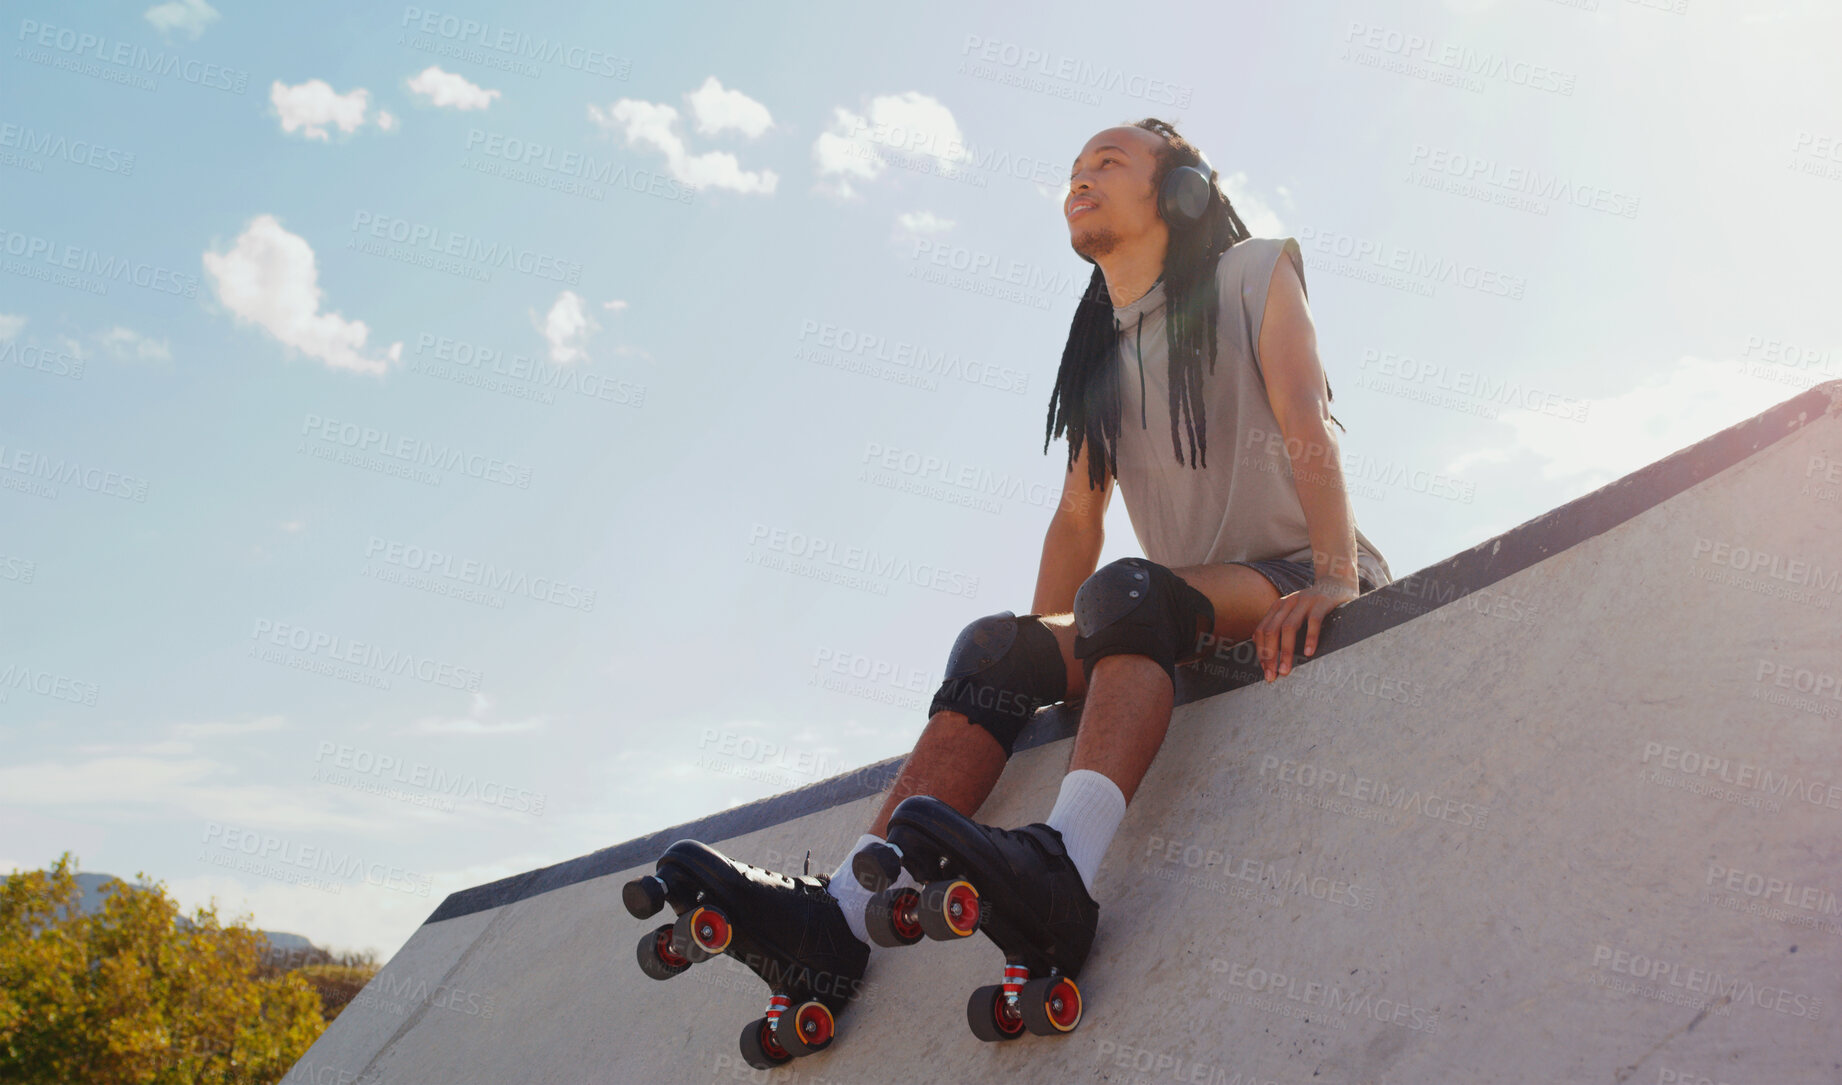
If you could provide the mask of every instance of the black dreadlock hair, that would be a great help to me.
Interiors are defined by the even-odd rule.
[[[1221,188],[1218,173],[1211,170],[1211,193],[1200,221],[1187,228],[1172,227],[1160,277],[1166,292],[1166,334],[1168,347],[1171,436],[1177,463],[1185,463],[1179,428],[1189,436],[1189,467],[1206,466],[1206,414],[1202,394],[1202,361],[1206,357],[1211,374],[1216,361],[1219,297],[1214,275],[1221,253],[1251,236]],[[1067,432],[1069,443],[1067,470],[1072,470],[1086,440],[1092,438],[1103,454],[1089,459],[1089,489],[1098,489],[1104,478],[1117,473],[1117,442],[1121,413],[1116,368],[1110,364],[1118,341],[1104,272],[1093,259],[1081,256],[1096,266],[1074,314],[1050,401],[1044,452],[1054,438]],[[1157,154],[1151,190],[1156,194],[1169,170],[1184,165],[1201,166],[1203,157],[1168,122],[1148,117],[1132,124],[1164,138]]]

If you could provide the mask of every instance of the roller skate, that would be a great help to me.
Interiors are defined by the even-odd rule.
[[[1024,1034],[1061,1035],[1074,1031],[1082,1018],[1082,998],[1075,979],[1092,946],[1099,910],[1054,829],[1039,822],[1013,831],[979,825],[932,796],[911,796],[893,810],[885,843],[871,845],[855,855],[852,870],[859,883],[873,894],[864,919],[872,940],[883,946],[913,945],[924,937],[945,941],[968,937],[981,929],[1004,954],[1003,982],[973,990],[966,1008],[971,1031],[983,1041],[1011,1040]],[[913,876],[917,886],[892,886],[903,869]]]
[[[739,1041],[744,1060],[757,1069],[767,1069],[824,1049],[834,1040],[837,1018],[857,996],[871,948],[853,935],[836,900],[827,891],[829,876],[779,874],[735,860],[700,842],[683,839],[671,845],[655,863],[656,873],[626,882],[621,895],[628,911],[638,919],[652,918],[669,903],[677,918],[642,936],[636,950],[641,971],[663,981],[721,953],[730,956],[754,971],[771,989],[765,1016],[747,1024]]]

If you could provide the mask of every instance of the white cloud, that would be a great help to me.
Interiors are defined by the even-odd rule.
[[[697,131],[704,135],[717,135],[732,128],[748,138],[757,138],[772,126],[771,114],[763,104],[736,90],[724,88],[713,74],[698,89],[687,96],[697,123]]]
[[[618,312],[624,312],[628,307],[628,302],[621,299],[611,299],[602,303],[602,309]]]
[[[216,9],[204,0],[170,0],[148,8],[143,14],[143,18],[163,33],[180,30],[195,39],[202,34],[205,28],[220,17]]]
[[[0,341],[6,341],[12,339],[23,329],[27,322],[27,318],[19,315],[0,314]]]
[[[899,241],[926,238],[949,230],[955,225],[954,221],[942,218],[929,211],[898,213],[895,237]]]
[[[1512,433],[1510,441],[1463,454],[1447,467],[1455,476],[1474,466],[1535,457],[1544,479],[1576,479],[1593,488],[1605,484],[1749,417],[1789,397],[1791,389],[1736,373],[1736,364],[1686,356],[1625,391],[1598,398],[1573,398],[1566,389],[1527,381],[1519,382],[1524,395],[1537,405],[1553,403],[1558,414],[1528,409],[1507,410],[1499,419]],[[1577,404],[1585,413],[1584,423],[1563,416]]]
[[[930,156],[947,165],[961,164],[972,157],[951,110],[936,99],[914,90],[900,94],[872,97],[866,116],[835,106],[832,125],[815,140],[813,151],[821,192],[846,199],[857,194],[851,181],[872,181],[888,168],[884,155]]]
[[[377,114],[376,123],[379,128],[385,131],[393,131],[399,123],[395,115],[386,110],[380,109]]]
[[[114,755],[70,763],[44,762],[0,767],[0,793],[7,794],[9,802],[31,809],[74,807],[97,811],[132,807],[165,817],[183,815],[207,822],[223,820],[230,811],[241,824],[306,829],[338,828],[368,833],[376,824],[351,808],[351,804],[335,796],[257,784],[237,784],[226,778],[235,772],[217,761],[195,757],[170,758]]]
[[[206,252],[202,262],[213,280],[218,299],[240,320],[258,324],[285,345],[333,367],[380,375],[401,356],[402,343],[393,343],[380,358],[364,353],[370,329],[361,321],[348,321],[337,313],[321,312],[322,292],[318,284],[315,253],[304,239],[287,231],[272,215],[264,214],[252,220],[227,253]]]
[[[171,731],[177,739],[190,739],[277,731],[287,728],[284,717],[270,715],[243,722],[211,722],[175,725]]]
[[[676,180],[696,187],[726,189],[740,193],[774,193],[778,178],[772,170],[744,171],[734,155],[721,150],[692,155],[677,130],[678,111],[672,106],[633,99],[620,99],[605,110],[591,103],[588,107],[589,117],[608,134],[623,134],[628,146],[648,147],[664,155],[668,172]]]
[[[559,364],[569,364],[587,359],[586,349],[587,341],[601,327],[584,306],[584,299],[573,291],[565,290],[560,293],[543,320],[541,330],[549,346],[549,359]]]
[[[270,96],[271,102],[280,118],[283,131],[290,134],[300,129],[308,139],[330,140],[329,126],[348,134],[363,126],[368,108],[369,92],[364,88],[357,88],[341,96],[324,80],[311,79],[301,84],[288,86],[277,80],[272,83]]]
[[[96,336],[98,343],[107,353],[118,360],[143,362],[148,361],[171,361],[170,345],[164,340],[153,340],[123,326],[117,326]]]
[[[1247,174],[1241,170],[1231,174],[1221,174],[1218,180],[1223,191],[1252,236],[1266,238],[1287,236],[1286,229],[1279,215],[1263,196],[1249,187]],[[1286,190],[1280,189],[1282,196]]]
[[[450,107],[465,111],[488,108],[503,92],[496,89],[484,89],[472,83],[461,75],[447,72],[436,66],[430,66],[408,81],[409,89],[439,107]]]

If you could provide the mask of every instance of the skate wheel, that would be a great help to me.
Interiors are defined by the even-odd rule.
[[[822,1050],[830,1044],[835,1032],[835,1018],[827,1006],[816,1000],[806,1002],[782,1012],[774,1031],[774,1038],[782,1049],[791,1056],[803,1056]]]
[[[629,913],[639,919],[647,919],[658,913],[666,903],[666,891],[662,879],[651,875],[631,880],[623,885],[622,900]]]
[[[924,933],[935,940],[949,941],[969,936],[977,931],[980,917],[980,901],[976,889],[962,878],[932,882],[921,890],[918,917]]]
[[[1073,980],[1065,976],[1033,979],[1024,984],[1019,995],[1018,1005],[1025,1026],[1035,1035],[1058,1035],[1072,1032],[1080,1023],[1083,1007],[1081,995]]]
[[[713,908],[700,906],[693,909],[688,913],[689,920],[688,924],[690,936],[694,945],[707,957],[722,953],[729,946],[733,932],[729,922],[723,913]]]
[[[967,1000],[967,1019],[973,1034],[982,1041],[996,1042],[1018,1038],[1026,1031],[1025,1024],[1020,1014],[1003,997],[1002,985],[991,985],[976,989]]]
[[[793,1056],[784,1049],[773,1033],[766,1018],[762,1017],[750,1022],[742,1031],[739,1044],[743,1058],[753,1068],[765,1070],[780,1066],[791,1060]]]
[[[694,909],[680,915],[673,925],[671,948],[674,953],[694,963],[699,963],[708,959],[713,955],[700,946],[693,934],[692,921]]]
[[[636,948],[638,961],[643,973],[654,980],[665,980],[681,973],[690,967],[693,962],[679,954],[672,947],[674,925],[666,924],[642,936]]]
[[[920,895],[912,886],[896,889],[887,889],[876,894],[867,904],[864,917],[867,930],[876,945],[889,947],[913,945],[925,935],[918,916]]]
[[[874,893],[884,890],[899,877],[901,870],[901,860],[897,852],[886,843],[874,843],[857,852],[852,863],[853,874],[860,886]]]

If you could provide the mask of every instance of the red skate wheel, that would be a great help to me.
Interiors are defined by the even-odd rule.
[[[866,906],[864,919],[867,930],[875,944],[885,947],[905,946],[915,944],[925,935],[918,916],[920,895],[914,888],[906,886],[898,889],[888,889],[876,894]]]
[[[678,954],[672,947],[673,924],[666,924],[642,936],[637,947],[637,957],[642,973],[656,980],[665,980],[681,973],[690,967],[693,962]]]
[[[750,1022],[742,1031],[739,1044],[744,1060],[753,1068],[765,1070],[779,1066],[791,1060],[792,1055],[783,1048],[770,1028],[766,1017]]]
[[[822,1003],[815,1000],[805,1002],[782,1013],[773,1034],[782,1049],[792,1056],[803,1056],[822,1050],[830,1044],[835,1032],[835,1019],[830,1009]]]
[[[1024,984],[1020,992],[1018,1003],[1024,1023],[1030,1032],[1039,1035],[1058,1035],[1072,1032],[1080,1023],[1083,1007],[1080,992],[1072,979],[1063,976],[1033,979]]]
[[[926,936],[937,940],[948,941],[970,936],[977,931],[980,917],[980,901],[977,889],[962,879],[931,882],[921,890],[918,917]]]
[[[730,923],[723,913],[713,908],[700,906],[690,912],[689,931],[694,944],[708,956],[714,956],[723,952],[729,945],[732,934]]]
[[[1026,1031],[1025,1023],[1017,1010],[1004,999],[1001,984],[977,988],[969,998],[967,1006],[968,1023],[974,1035],[982,1041],[996,1042],[1018,1038]]]

